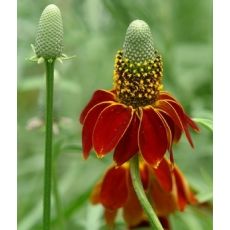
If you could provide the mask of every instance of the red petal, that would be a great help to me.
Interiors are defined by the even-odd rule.
[[[166,216],[177,210],[178,207],[177,202],[177,195],[175,187],[174,186],[171,192],[166,192],[160,185],[157,180],[153,180],[151,192],[151,198],[153,202],[153,206],[155,211],[158,216]]]
[[[123,167],[111,167],[107,172],[104,178],[101,189],[100,198],[101,202],[107,209],[111,209],[112,210],[117,209],[123,206],[127,200],[128,196],[127,177],[127,171],[128,170]]]
[[[111,227],[111,229],[113,229],[115,220],[117,214],[117,210],[113,210],[105,209],[104,215],[105,219],[107,225]]]
[[[172,141],[173,141],[172,137],[172,133],[170,128],[167,122],[162,115],[158,110],[155,110],[155,111],[161,119],[166,131],[168,143],[167,149],[168,148],[170,151],[172,147]]]
[[[180,118],[180,119],[182,122],[183,128],[185,132],[185,134],[187,138],[187,139],[192,147],[194,147],[190,133],[188,127],[188,123],[187,118],[182,107],[176,102],[174,101],[168,100],[168,103],[172,104],[171,105],[175,110]]]
[[[147,108],[143,109],[140,126],[139,131],[139,147],[143,157],[148,163],[153,165],[155,167],[162,159],[167,149],[168,145],[167,135],[166,130],[164,124],[159,116],[154,110],[151,106]]]
[[[117,165],[121,165],[125,162],[129,160],[134,154],[138,152],[138,133],[139,123],[139,119],[135,113],[133,116],[133,117],[132,121],[129,126],[127,130],[119,142],[115,149],[114,155],[114,159],[117,164]]]
[[[189,125],[194,131],[199,132],[200,130],[196,123],[186,114],[185,113],[186,119]]]
[[[110,105],[110,103],[105,102],[103,103],[98,104],[95,106],[88,112],[86,117],[84,121],[82,132],[82,139],[83,153],[84,159],[87,159],[89,155],[90,151],[92,147],[92,140],[93,130],[99,115],[103,110],[104,109]]]
[[[174,169],[174,173],[176,182],[178,197],[178,205],[180,210],[183,211],[186,205],[189,204],[194,204],[196,203],[196,199],[194,195],[191,191],[187,182],[181,171],[180,171],[178,167],[175,167]]]
[[[183,125],[180,119],[180,118],[177,113],[173,106],[169,103],[167,101],[161,100],[160,102],[159,100],[159,105],[158,107],[164,112],[174,121],[177,126],[183,130]]]
[[[133,114],[131,109],[120,104],[115,104],[110,106],[103,110],[103,111],[100,115],[95,126],[93,134],[93,144],[94,148],[98,155],[98,156],[102,156],[107,153],[114,149],[126,131],[132,119]]]
[[[100,203],[100,197],[101,185],[102,183],[100,182],[98,183],[97,183],[93,189],[93,190],[90,196],[90,200],[92,204],[96,204]]]
[[[171,230],[171,226],[169,221],[169,217],[165,216],[160,216],[162,217],[158,217],[164,230]]]
[[[126,223],[131,227],[131,226],[135,226],[142,222],[144,219],[144,215],[143,210],[137,197],[133,189],[133,187],[130,187],[129,190],[128,199],[124,206],[123,211],[123,215]]]
[[[165,91],[161,91],[158,99],[161,100],[168,100],[166,99],[171,100],[172,100],[176,102],[177,102],[177,100],[167,92]]]
[[[183,129],[181,130],[182,129],[178,127],[169,115],[168,115],[164,112],[160,111],[161,114],[164,118],[170,128],[172,134],[172,138],[173,142],[177,143],[179,140],[181,136]]]
[[[103,90],[96,90],[91,99],[87,105],[82,112],[80,116],[80,123],[83,124],[85,118],[90,109],[96,105],[97,104],[101,102],[111,101],[115,101],[115,96],[111,92]]]
[[[142,182],[143,187],[146,192],[149,188],[150,182],[150,172],[149,168],[147,164],[143,162],[141,162],[139,167],[141,180]]]
[[[173,184],[172,177],[172,171],[169,163],[164,157],[160,163],[157,169],[154,169],[155,175],[157,180],[162,188],[163,189],[167,192],[170,192],[172,189],[172,182]]]

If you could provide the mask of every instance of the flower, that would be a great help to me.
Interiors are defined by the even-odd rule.
[[[114,85],[112,90],[97,90],[93,95],[89,102],[82,112],[80,117],[80,121],[83,125],[82,133],[83,155],[86,160],[92,148],[96,151],[97,156],[101,158],[108,153],[114,150],[114,159],[118,166],[126,162],[135,154],[140,152],[146,162],[156,167],[163,158],[167,150],[170,152],[171,161],[173,161],[172,144],[180,139],[182,132],[184,132],[192,148],[193,144],[189,131],[189,127],[198,132],[199,128],[185,112],[181,104],[172,96],[167,92],[163,90],[162,80],[163,72],[163,67],[162,58],[153,47],[152,36],[148,25],[143,21],[139,20],[135,20],[128,27],[125,39],[123,50],[118,51],[115,62],[114,79]]]
[[[167,225],[168,216],[176,210],[183,211],[187,204],[196,204],[196,199],[180,169],[176,165],[172,167],[171,162],[164,157],[157,169],[142,161],[140,162],[139,167],[143,187],[158,217]],[[103,179],[95,187],[91,195],[91,202],[94,204],[102,204],[105,209],[104,214],[107,225],[113,226],[119,208],[123,209],[123,216],[125,221],[129,227],[133,227],[145,223],[147,219],[134,191],[129,170],[129,163],[126,163],[119,167],[113,166],[108,169]]]

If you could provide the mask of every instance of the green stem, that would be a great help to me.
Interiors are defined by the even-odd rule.
[[[52,141],[53,129],[52,131],[53,123],[53,92],[54,70],[54,60],[50,63],[47,59],[46,62],[46,127],[45,148],[45,159],[44,180],[44,191],[43,212],[43,230],[50,230],[50,219],[51,199],[51,189],[52,167]]]
[[[60,194],[58,185],[57,168],[58,155],[60,154],[63,140],[61,139],[60,139],[53,144],[53,169],[52,174],[53,184],[52,182],[53,193],[56,209],[56,217],[59,228],[58,229],[64,230],[65,228],[65,220],[63,212],[62,204]],[[52,221],[51,224],[52,226]]]
[[[148,200],[144,191],[141,180],[139,170],[139,159],[137,153],[130,161],[130,170],[133,186],[137,196],[145,212],[148,217],[150,224],[153,230],[164,230],[158,218]]]
[[[60,197],[58,186],[58,179],[56,173],[57,175],[56,168],[56,163],[54,163],[53,168],[53,193],[56,206],[57,213],[57,217],[59,229],[60,229],[64,230],[65,228],[65,224],[63,211]]]

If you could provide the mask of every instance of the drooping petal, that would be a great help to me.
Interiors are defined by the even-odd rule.
[[[100,198],[101,202],[104,206],[105,208],[110,209],[112,210],[117,209],[123,206],[127,200],[128,196],[127,175],[127,169],[123,167],[111,167],[107,172],[103,180],[101,189]]]
[[[114,156],[113,155],[114,161],[118,164],[116,165],[121,165],[125,162],[129,160],[132,156],[138,152],[138,133],[139,123],[139,119],[136,114],[134,114],[131,122],[127,130],[119,142],[115,149]]]
[[[181,120],[173,106],[169,103],[166,101],[162,100],[158,102],[158,108],[159,108],[169,116],[182,131],[183,129],[183,125]]]
[[[111,101],[111,102],[115,101],[115,97],[114,94],[109,91],[101,90],[96,90],[91,99],[84,109],[83,110],[80,116],[80,123],[83,124],[85,118],[90,109],[96,105],[101,102]]]
[[[171,230],[171,228],[169,220],[170,219],[166,216],[160,216],[159,218],[158,216],[160,223],[161,221],[161,224],[164,230]]]
[[[188,123],[187,118],[183,109],[179,104],[171,100],[166,101],[171,104],[170,105],[175,109],[175,110],[180,118],[180,119],[182,123],[185,134],[191,146],[191,147],[195,147],[194,146],[188,127]]]
[[[132,187],[129,187],[129,190],[128,199],[124,206],[123,211],[123,216],[125,220],[125,221],[130,227],[135,226],[141,223],[145,219],[144,215],[143,210],[137,197]]]
[[[124,106],[121,104],[113,104],[102,111],[102,112],[98,118],[97,122],[94,129],[93,136],[93,144],[94,148],[97,153],[98,156],[101,157],[114,149],[120,140],[123,136],[129,126],[132,119],[133,113],[132,109]]]
[[[100,203],[100,195],[101,187],[102,183],[100,182],[98,183],[97,183],[93,189],[93,190],[90,196],[90,200],[92,204],[96,204]]]
[[[150,174],[150,170],[148,165],[144,162],[140,162],[140,166],[139,167],[141,180],[143,187],[145,191],[148,191],[150,184],[150,178],[151,178]]]
[[[171,192],[168,192],[164,190],[158,182],[157,180],[154,180],[152,184],[151,192],[151,196],[153,203],[154,210],[155,210],[157,215],[160,216],[166,216],[178,209],[177,200],[177,195],[176,190],[174,185],[173,188]]]
[[[84,159],[87,159],[92,148],[92,138],[94,127],[98,118],[100,114],[103,110],[104,109],[110,105],[110,103],[106,102],[102,103],[100,103],[95,106],[88,112],[83,125],[82,134],[82,139],[83,155]]]
[[[157,113],[161,120],[165,128],[167,136],[167,141],[168,145],[167,146],[168,150],[171,150],[172,146],[172,142],[173,142],[171,130],[167,122],[159,111],[156,109],[155,112]]]
[[[115,210],[105,209],[104,214],[105,220],[107,225],[111,227],[113,229],[114,224],[117,213],[117,210]]]
[[[162,159],[167,149],[168,145],[168,140],[167,135],[164,124],[159,116],[154,110],[152,107],[146,107],[143,111],[141,117],[141,121],[139,129],[139,147],[143,157],[145,160],[147,162],[155,167],[158,165],[158,164]]]
[[[177,126],[170,116],[165,113],[166,112],[160,111],[159,111],[164,118],[170,128],[172,136],[172,139],[174,143],[177,143],[181,137],[183,131],[183,127],[182,129]]]
[[[163,190],[167,191],[165,192],[170,192],[172,189],[172,185],[173,181],[172,176],[173,176],[171,166],[169,162],[164,158],[160,163],[158,167],[155,169],[153,169],[156,178]]]
[[[196,123],[186,114],[185,115],[186,119],[189,125],[194,131],[199,132],[200,130]]]
[[[188,183],[182,173],[179,169],[180,168],[176,167],[174,169],[174,173],[176,184],[178,196],[178,205],[179,210],[183,211],[186,205],[189,204],[195,204],[197,201],[194,194],[192,192],[189,187]]]

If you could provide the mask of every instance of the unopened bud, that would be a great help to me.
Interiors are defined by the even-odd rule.
[[[54,59],[59,57],[62,55],[63,47],[63,25],[62,20],[61,13],[59,9],[56,5],[52,4],[49,4],[44,10],[41,15],[38,27],[37,34],[35,42],[35,51],[38,58],[42,57],[45,59]]]

